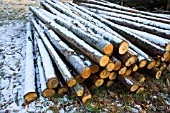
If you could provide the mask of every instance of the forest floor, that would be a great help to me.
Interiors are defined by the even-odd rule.
[[[77,97],[73,94],[69,93],[62,98],[57,96],[51,97],[46,99],[41,96],[36,100],[25,106],[22,106],[24,101],[23,96],[24,77],[25,63],[25,52],[26,42],[25,38],[26,30],[26,24],[28,20],[28,17],[31,13],[28,8],[31,6],[39,6],[39,0],[1,0],[0,3],[0,113],[17,112],[15,113],[36,112],[42,112],[46,111],[47,113],[60,112],[92,112],[90,111],[99,112],[138,112],[142,113],[155,112],[170,112],[170,73],[164,72],[163,76],[158,80],[146,75],[146,82],[143,83],[145,90],[139,94],[131,93],[119,82],[115,80],[115,84],[112,87],[108,89],[103,86],[99,88],[95,88],[90,90],[93,96],[91,104],[82,105],[79,102]]]

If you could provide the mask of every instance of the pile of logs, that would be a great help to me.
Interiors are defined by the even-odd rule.
[[[57,0],[46,0],[41,2],[41,4],[44,9],[40,8],[29,7],[33,14],[30,20],[32,22],[27,25],[27,38],[26,61],[25,93],[24,97],[27,102],[30,102],[38,97],[37,90],[41,89],[40,91],[44,97],[49,97],[55,94],[63,95],[72,89],[82,101],[84,103],[92,97],[89,89],[93,87],[99,87],[104,84],[107,88],[113,86],[115,80],[119,80],[129,91],[138,93],[144,90],[142,83],[144,82],[147,75],[157,79],[161,77],[163,71],[169,70],[170,66],[169,64],[170,60],[170,18],[161,15],[140,11],[110,3],[100,1],[90,0],[82,1],[79,5],[69,2],[65,2],[63,3]],[[143,72],[147,73],[149,74],[144,74]]]

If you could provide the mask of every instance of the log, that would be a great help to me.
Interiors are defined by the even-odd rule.
[[[66,65],[61,59],[58,54],[54,49],[49,41],[43,32],[42,28],[39,26],[35,20],[36,19],[31,18],[33,19],[31,19],[34,26],[34,27],[41,38],[43,40],[44,44],[46,47],[52,58],[57,66],[59,70],[62,75],[62,76],[69,87],[73,87],[76,83],[76,81],[69,71]]]
[[[59,25],[53,21],[51,20],[39,11],[36,9],[32,7],[30,7],[30,9],[34,14],[35,15],[42,21],[47,24],[48,24],[48,26],[60,35],[64,39],[68,42],[70,43],[78,49],[82,51],[82,52],[88,56],[97,63],[101,66],[103,67],[106,66],[109,61],[109,57],[105,55],[103,55],[99,52],[90,46],[71,32],[69,31],[65,28]]]
[[[129,67],[124,74],[125,76],[129,76],[132,72],[132,67]]]
[[[90,28],[87,30],[85,31],[89,32],[89,30],[90,29],[91,32],[89,33],[93,33],[91,34],[94,35],[104,39],[105,40],[107,40],[113,44],[115,52],[119,53],[120,54],[124,54],[127,50],[129,46],[127,42],[120,39],[114,36],[108,32],[107,32],[100,27],[98,27],[96,26],[84,19],[79,16],[77,16],[74,12],[70,11],[67,10],[62,7],[61,7],[58,5],[56,4],[58,3],[59,3],[61,2],[56,2],[55,4],[47,0],[45,1],[48,3],[47,5],[44,3],[42,3],[45,8],[49,8],[47,9],[49,10],[53,13],[57,15],[59,15],[68,20],[69,22],[70,20],[71,19],[64,16],[66,15],[76,20],[77,20],[87,27]],[[48,4],[50,4],[50,5],[54,7],[61,12],[65,14],[65,15],[62,14],[58,12],[54,9],[52,9]],[[109,46],[108,47],[109,49]]]
[[[81,5],[91,8],[97,9],[100,10],[98,9],[103,10],[109,12],[113,12],[121,14],[130,15],[128,16],[138,17],[150,20],[155,21],[156,21],[169,24],[170,22],[168,18],[164,16],[166,18],[162,18],[156,17],[156,18],[152,16],[149,16],[141,14],[136,14],[131,12],[125,11],[123,11],[120,9],[121,10],[113,8],[105,7],[98,5],[90,4],[84,3],[86,4],[81,4]]]
[[[82,97],[81,98],[83,104],[84,104],[89,100],[91,100],[92,96],[88,88],[84,85],[83,84],[84,90],[84,92]]]
[[[108,78],[110,79],[108,80],[112,80],[111,81],[116,79],[117,75],[117,73],[115,72],[111,72]]]
[[[77,82],[75,86],[73,86],[73,88],[79,98],[80,97],[83,95],[84,91],[84,89],[82,85],[81,85]]]
[[[56,76],[55,70],[53,65],[52,62],[52,61],[49,54],[46,49],[42,41],[39,37],[37,32],[35,30],[34,32],[34,36],[35,36],[34,38],[37,42],[38,48],[42,61],[42,63],[44,71],[45,77],[47,81],[46,83],[48,88],[51,89],[55,88],[57,87],[59,82]]]
[[[168,24],[154,21],[152,20],[144,19],[144,18],[129,16],[130,15],[119,14],[114,12],[110,12],[94,9],[87,8],[89,9],[89,10],[98,14],[103,17],[108,19],[109,17],[114,18],[112,17],[123,19],[127,21],[129,21],[136,22],[141,24],[150,26],[166,30],[170,30],[170,28]]]
[[[156,62],[155,65],[155,67],[159,67],[161,65],[161,61],[159,60],[154,61]]]
[[[118,70],[119,75],[124,75],[127,70],[127,68],[128,67],[124,66],[120,69],[119,68],[119,72]]]
[[[100,78],[104,79],[110,76],[110,72],[105,69],[103,70],[99,73]]]
[[[140,73],[136,72],[133,72],[131,75],[135,80],[142,84],[142,82],[143,84],[146,79],[144,75]]]
[[[136,72],[138,70],[138,66],[135,64],[134,66],[133,64],[132,71],[132,72]]]
[[[145,89],[143,86],[139,88],[136,92],[136,94],[138,94],[144,91]]]
[[[35,80],[35,71],[34,62],[33,47],[33,41],[31,29],[31,25],[28,21],[27,25],[26,36],[26,56],[25,65],[26,63],[25,68],[25,75],[24,90],[24,98],[28,103],[36,99],[38,95],[37,95],[36,91]]]
[[[104,54],[109,55],[111,55],[113,51],[113,45],[109,42],[106,40],[104,40],[96,36],[92,35],[81,29],[81,27],[77,26],[77,23],[73,21],[74,22],[69,22],[63,19],[61,15],[57,15],[55,19],[54,20],[55,22],[71,31],[75,34],[81,39],[88,43],[89,44],[93,47],[97,49]],[[45,11],[47,10],[40,9],[44,14],[48,14],[49,12]],[[50,13],[52,16],[53,14]]]
[[[108,70],[109,72],[113,71],[113,70],[115,67],[115,65],[113,61],[110,61],[106,66],[105,68],[107,72]]]
[[[71,73],[74,77],[78,83],[83,83],[85,79],[86,78],[84,78],[75,71],[72,70],[70,71]]]
[[[38,70],[39,72],[40,84],[42,92],[42,96],[48,98],[48,97],[52,97],[55,93],[56,92],[52,89],[49,89],[46,84],[47,80],[46,81],[44,69],[42,65],[42,61],[40,57],[40,55],[37,59]]]
[[[74,68],[83,78],[88,78],[90,76],[91,72],[90,68],[84,63],[82,59],[79,58],[79,57],[73,49],[72,49],[66,44],[51,30],[46,27],[43,23],[39,21],[40,24],[42,25],[45,32],[45,33],[53,44],[60,52],[60,53],[64,55],[64,56],[67,60]]]
[[[130,76],[126,77],[128,76],[118,75],[117,77],[120,82],[124,85],[125,85],[126,88],[132,92],[135,92],[139,87],[139,83],[136,81]]]
[[[95,84],[96,88],[97,87],[101,86],[104,82],[104,80],[100,78],[95,75],[92,75],[89,77],[91,82],[94,84]]]
[[[112,63],[113,61],[115,65],[113,71],[116,71],[120,69],[122,65],[122,62],[118,59],[116,57],[112,56],[111,59]]]
[[[113,86],[114,82],[113,80],[109,80],[107,81],[106,82],[106,88],[109,88]]]
[[[156,78],[157,79],[159,79],[160,78],[162,74],[162,70],[159,69],[155,67],[146,72],[150,73],[149,74],[149,76],[152,76]]]

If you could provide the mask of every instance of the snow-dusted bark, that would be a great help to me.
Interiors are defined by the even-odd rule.
[[[95,9],[91,9],[89,8],[87,9],[98,14],[107,19],[115,17],[115,18],[119,18],[135,22],[140,23],[142,24],[151,26],[163,29],[170,30],[170,26],[167,24],[163,23],[150,20],[143,18],[130,16],[128,15],[120,14],[113,12],[109,12]]]
[[[51,56],[56,64],[61,74],[65,81],[68,85],[70,87],[74,86],[76,82],[76,81],[69,71],[66,65],[59,56],[58,54],[52,46],[51,44],[43,32],[43,31],[40,26],[39,26],[35,20],[36,19],[32,19],[32,21],[36,30],[40,36],[44,43],[44,44],[46,47]]]
[[[36,88],[35,81],[35,69],[34,62],[33,47],[33,41],[31,29],[31,24],[29,23],[27,23],[26,38],[26,53],[25,68],[25,77],[24,92],[24,99],[28,102],[29,102],[37,98]]]
[[[127,42],[124,41],[116,37],[102,29],[104,27],[98,27],[84,19],[79,16],[73,12],[65,9],[62,7],[47,0],[46,1],[48,4],[42,2],[42,4],[46,9],[50,10],[50,12],[58,16],[59,16],[68,21],[71,21],[80,27],[80,23],[79,25],[77,21],[74,20],[78,20],[82,25],[83,24],[84,27],[85,25],[84,30],[81,24],[81,30],[82,29],[91,34],[104,39],[109,41],[110,42],[114,45],[114,49],[116,53],[117,51],[119,54],[123,54],[127,51],[128,47],[128,46]],[[51,6],[47,5],[50,4]],[[56,11],[59,10],[60,12]],[[88,26],[88,30],[87,28]],[[53,7],[55,8],[52,8]],[[63,13],[65,14],[62,14]],[[71,19],[72,18],[74,19]]]
[[[100,52],[96,50],[82,40],[80,39],[74,34],[67,29],[59,25],[52,20],[51,20],[36,9],[32,7],[30,7],[30,9],[39,19],[45,23],[56,32],[61,35],[61,37],[67,41],[68,42],[75,46],[76,48],[80,50],[101,66],[106,66],[109,61],[109,57],[100,53]]]
[[[98,20],[99,20],[104,23],[106,24],[114,30],[123,36],[137,46],[148,54],[148,55],[157,57],[159,55],[161,56],[163,61],[164,61],[168,60],[169,56],[169,53],[164,49],[159,46],[154,44],[147,40],[127,30],[126,27],[121,26],[113,23],[97,15],[96,14],[85,9],[76,5],[77,4],[69,3],[73,6],[82,11],[87,13],[88,15],[93,17],[93,20],[92,20],[87,17],[85,18],[88,20],[96,24],[97,24]]]

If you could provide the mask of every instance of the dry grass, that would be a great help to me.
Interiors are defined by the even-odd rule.
[[[40,0],[1,0],[0,3],[0,25],[2,24],[1,22],[4,22],[5,23],[12,20],[24,20],[32,13],[29,10],[29,6],[39,6],[40,4],[39,5]]]

